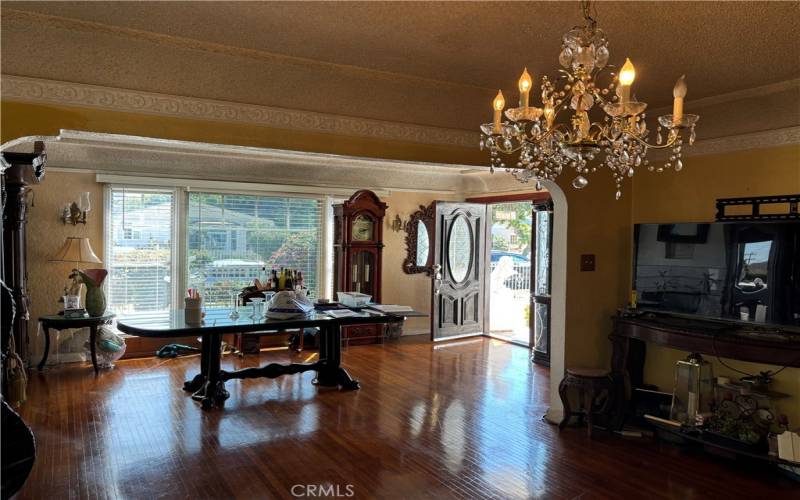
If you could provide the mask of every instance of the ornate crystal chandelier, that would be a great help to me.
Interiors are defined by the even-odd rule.
[[[587,25],[575,27],[563,36],[559,75],[553,82],[543,75],[541,85],[542,108],[530,106],[529,96],[533,81],[526,68],[519,80],[519,107],[504,110],[507,121],[502,121],[505,100],[500,90],[493,102],[494,122],[481,125],[481,149],[488,148],[490,155],[490,169],[503,168],[521,182],[536,181],[536,189],[541,190],[541,180],[554,180],[568,168],[574,169],[577,175],[572,182],[573,188],[580,189],[589,183],[586,176],[604,165],[610,170],[616,183],[616,199],[620,198],[622,181],[627,177],[632,177],[639,166],[658,172],[671,168],[677,172],[682,169],[681,153],[684,130],[689,129],[689,145],[695,141],[695,125],[700,116],[683,113],[683,103],[687,90],[684,76],[678,79],[673,91],[674,100],[673,113],[659,117],[655,144],[647,142],[649,133],[645,120],[646,103],[631,99],[631,86],[635,78],[635,68],[628,58],[618,73],[610,72],[608,42],[606,36],[591,16],[589,2],[584,0],[580,5]],[[653,166],[646,157],[649,149],[668,149],[668,158],[663,165]],[[603,111],[602,121],[590,121],[590,111]],[[609,82],[604,87],[599,82],[601,77]]]

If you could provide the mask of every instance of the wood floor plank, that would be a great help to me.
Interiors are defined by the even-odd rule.
[[[650,440],[627,440],[598,432],[592,441],[582,429],[559,430],[541,419],[548,406],[549,375],[547,369],[530,365],[528,350],[486,338],[444,344],[392,343],[346,348],[343,363],[362,384],[361,391],[345,392],[313,386],[311,372],[272,380],[236,380],[226,383],[231,396],[223,410],[204,412],[181,389],[182,382],[196,373],[199,358],[124,360],[95,378],[89,365],[70,365],[30,374],[29,400],[20,411],[37,436],[38,456],[31,476],[18,498],[290,498],[308,488],[337,488],[344,496],[350,487],[356,498],[551,498],[555,499],[620,498],[800,498],[799,485],[769,471],[746,468],[699,453]],[[307,361],[311,353],[293,354],[280,350],[242,359],[228,355],[221,364],[227,368],[242,368],[272,362]]]

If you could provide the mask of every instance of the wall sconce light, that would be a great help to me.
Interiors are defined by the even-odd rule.
[[[400,218],[399,214],[396,214],[394,218],[391,223],[391,229],[396,232],[403,231],[406,229],[407,223]]]
[[[90,192],[82,192],[79,201],[75,201],[66,204],[62,207],[60,216],[62,221],[65,225],[68,223],[75,225],[79,223],[86,224],[86,215],[91,210],[90,197]]]

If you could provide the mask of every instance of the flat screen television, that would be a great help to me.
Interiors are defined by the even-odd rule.
[[[800,222],[794,221],[774,222],[734,222],[655,224],[637,224],[634,229],[634,289],[637,293],[638,306],[643,309],[759,323],[800,326]]]

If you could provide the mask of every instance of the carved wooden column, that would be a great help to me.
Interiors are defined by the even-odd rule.
[[[2,190],[3,212],[3,231],[2,264],[3,280],[11,290],[16,310],[16,315],[13,322],[11,332],[14,338],[17,352],[23,360],[28,361],[28,338],[29,300],[27,286],[26,247],[26,232],[28,197],[31,189],[29,184],[40,182],[43,177],[46,160],[43,143],[37,141],[34,153],[13,153],[3,152],[3,181]],[[2,342],[3,351],[7,351],[9,339],[4,330]]]

